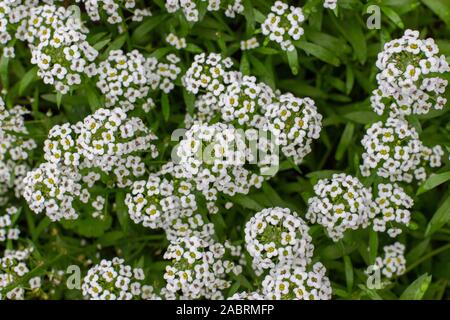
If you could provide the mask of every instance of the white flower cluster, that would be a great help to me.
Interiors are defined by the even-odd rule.
[[[404,256],[405,250],[405,246],[399,242],[397,242],[392,245],[384,246],[383,250],[385,255],[382,257],[377,257],[374,265],[370,266],[367,271],[368,274],[370,270],[376,269],[380,270],[382,275],[389,279],[391,279],[396,276],[401,276],[406,270],[406,260]]]
[[[18,208],[14,207],[9,207],[5,209],[6,213],[2,215],[0,215],[0,242],[4,242],[8,240],[18,240],[20,232],[19,228],[15,227],[14,228],[15,220],[15,215],[19,212]]]
[[[290,6],[282,1],[276,1],[271,8],[271,12],[270,12],[261,26],[261,28],[263,35],[268,36],[270,40],[279,44],[284,51],[291,51],[295,49],[293,41],[299,40],[304,33],[304,29],[300,26],[305,19],[302,9],[299,7]]]
[[[369,176],[375,171],[377,175],[393,182],[399,181],[412,182],[413,178],[420,181],[425,180],[427,176],[425,166],[438,167],[441,165],[441,159],[444,153],[442,147],[435,145],[432,149],[423,145],[416,130],[408,124],[406,120],[401,117],[390,117],[384,122],[379,121],[375,123],[367,130],[366,134],[362,140],[362,144],[365,150],[362,156],[364,162],[360,167],[362,176]]]
[[[324,8],[331,9],[335,9],[337,5],[337,1],[339,0],[325,0],[324,3]]]
[[[45,142],[44,157],[48,162],[42,164],[36,169],[29,172],[24,180],[25,187],[24,196],[32,210],[37,213],[44,211],[52,220],[75,219],[79,217],[79,211],[74,208],[74,201],[88,204],[90,199],[94,217],[103,217],[102,210],[105,204],[104,196],[98,196],[94,199],[89,189],[98,181],[102,181],[108,187],[116,186],[121,188],[130,186],[135,178],[143,175],[145,171],[145,166],[140,154],[147,151],[154,159],[158,153],[152,142],[156,137],[144,124],[141,119],[127,116],[121,108],[116,108],[112,110],[100,109],[80,122],[74,125],[65,124],[61,126],[54,126],[49,133],[49,137]]]
[[[332,295],[332,290],[330,281],[326,275],[326,269],[319,261],[310,267],[291,265],[285,265],[271,270],[269,274],[264,279],[262,283],[262,292],[265,299],[276,300],[330,300]]]
[[[274,135],[276,144],[281,146],[282,151],[286,157],[292,157],[295,163],[300,163],[303,159],[311,150],[311,145],[314,139],[318,139],[320,135],[322,120],[322,116],[318,111],[313,100],[309,98],[298,98],[289,93],[278,96],[278,101],[266,106],[265,116],[268,121],[268,130]]]
[[[170,93],[175,86],[175,81],[178,77],[181,72],[181,69],[178,65],[181,59],[176,55],[172,53],[164,57],[159,60],[152,58],[148,58],[148,73],[147,77],[152,90],[160,90],[165,93]]]
[[[257,213],[246,223],[245,230],[245,236],[246,248],[248,252],[253,259],[253,268],[259,273],[267,269],[273,269],[281,265],[290,265],[294,264],[304,266],[309,264],[313,255],[314,248],[307,224],[295,213],[286,208],[275,207],[263,210]]]
[[[84,296],[91,300],[131,300],[136,299],[153,300],[158,299],[157,295],[153,293],[153,287],[144,284],[145,277],[144,272],[141,268],[132,268],[131,266],[124,264],[124,260],[116,257],[111,260],[101,260],[100,263],[89,269],[87,275],[84,277],[81,290]]]
[[[244,7],[241,0],[166,0],[165,4],[166,10],[170,13],[174,13],[181,9],[187,21],[194,22],[198,22],[200,17],[198,7],[202,2],[207,2],[207,11],[219,11],[222,7],[225,11],[225,15],[230,18],[234,18],[238,14],[243,13]]]
[[[217,96],[225,90],[225,85],[233,82],[234,78],[232,72],[229,72],[233,64],[232,60],[229,58],[223,58],[219,53],[202,53],[195,56],[193,62],[190,67],[186,72],[182,79],[183,85],[188,92],[195,94],[199,93],[200,90],[214,93]]]
[[[28,248],[23,250],[5,250],[3,257],[0,258],[0,300],[8,299],[9,300],[21,300],[25,299],[25,295],[29,292],[40,288],[41,285],[41,281],[40,277],[34,277],[29,280],[27,284],[15,286],[13,289],[6,291],[5,288],[12,284],[17,282],[28,273],[30,272],[30,267],[28,264],[29,257],[32,252],[32,248]]]
[[[211,197],[210,193],[219,191],[232,196],[237,193],[244,194],[249,192],[250,188],[254,186],[258,188],[262,185],[263,178],[244,167],[249,151],[242,133],[235,129],[232,125],[220,123],[209,125],[196,123],[185,134],[185,138],[180,142],[176,150],[176,154],[179,158],[179,163],[183,170],[184,177],[195,182],[196,189],[203,192],[209,201],[214,201],[216,198],[215,194]]]
[[[144,174],[145,166],[139,154],[145,152],[150,154],[152,158],[156,158],[158,151],[152,143],[157,138],[148,128],[140,118],[130,117],[120,108],[113,109],[100,109],[76,124],[71,126],[67,124],[53,127],[50,131],[44,147],[44,158],[51,163],[59,163],[73,168],[84,169],[98,169],[104,172],[113,174],[115,179],[114,184],[121,188],[131,185],[133,179]],[[100,178],[99,174],[96,179],[89,179],[91,184]],[[96,171],[90,170],[91,174]]]
[[[315,196],[308,200],[309,209],[305,217],[313,223],[317,223],[323,226],[326,230],[329,237],[335,241],[342,239],[346,230],[354,230],[367,227],[369,221],[370,211],[372,200],[371,190],[365,187],[357,178],[344,174],[334,174],[331,179],[322,179],[317,182],[314,187]]]
[[[31,63],[38,66],[38,76],[43,79],[45,84],[54,85],[56,90],[62,94],[68,93],[71,87],[80,84],[89,64],[97,57],[98,53],[86,40],[86,36],[83,32],[84,30],[79,19],[69,10],[62,7],[58,7],[51,5],[45,5],[32,8],[28,19],[24,20],[20,27],[24,32],[23,39],[29,42],[32,54]]]
[[[47,216],[53,221],[57,221],[63,219],[69,220],[78,218],[78,213],[74,208],[73,203],[81,193],[80,174],[71,170],[67,167],[63,167],[53,163],[46,162],[28,173],[24,180],[25,187],[23,196],[28,203],[29,208],[36,213],[40,213],[44,211]]]
[[[373,92],[372,105],[375,111],[381,115],[385,110],[392,111],[398,114],[425,114],[434,109],[442,109],[448,100],[444,97],[448,81],[438,75],[450,72],[450,67],[444,55],[439,56],[439,49],[432,38],[424,40],[419,39],[419,31],[406,30],[404,35],[399,39],[393,40],[385,44],[384,51],[379,53],[376,65],[380,71],[377,76],[379,88]]]
[[[403,231],[398,226],[403,225],[407,227],[410,221],[411,214],[408,209],[412,208],[414,203],[412,198],[406,194],[404,190],[399,185],[389,183],[385,184],[378,184],[377,196],[374,201],[371,208],[371,217],[373,230],[379,232],[386,232],[393,238],[394,238]]]
[[[273,90],[267,85],[263,83],[258,83],[255,77],[251,76],[243,76],[240,80],[231,83],[225,87],[225,91],[220,95],[219,104],[221,107],[222,119],[226,122],[234,123],[236,122],[240,125],[248,124],[252,127],[263,128],[266,121],[264,117],[259,114],[265,107],[273,102],[276,96]]]
[[[168,299],[197,299],[201,298],[210,299],[224,299],[222,290],[227,289],[231,283],[225,279],[226,275],[232,272],[238,274],[241,270],[231,261],[225,259],[226,250],[224,246],[218,243],[210,243],[196,237],[181,238],[176,241],[171,243],[164,255],[164,258],[173,262],[166,267],[164,278],[167,282],[166,286],[161,293]]]
[[[105,103],[106,107],[112,107],[119,106],[128,111],[135,109],[137,106],[147,112],[155,106],[151,94],[158,90],[168,93],[175,87],[175,82],[181,72],[181,68],[177,65],[181,60],[174,54],[170,54],[164,57],[159,60],[153,57],[145,58],[137,49],[125,54],[122,50],[111,50],[107,59],[101,62],[97,65],[91,64],[88,68],[87,74],[91,77],[95,77],[97,86],[105,98]]]
[[[98,79],[95,83],[105,98],[105,106],[108,107],[120,106],[125,111],[133,110],[137,104],[141,105],[146,104],[152,104],[153,100],[148,96],[150,89],[149,69],[152,65],[153,60],[146,59],[139,51],[135,50],[125,54],[122,50],[113,50],[109,52],[107,60],[101,62],[98,67],[94,68],[90,74],[91,76],[96,75]]]
[[[167,35],[166,39],[165,39],[167,43],[179,50],[186,48],[187,44],[186,43],[186,39],[182,37],[179,37],[172,33],[171,33]]]
[[[77,2],[82,2],[86,9],[87,14],[92,21],[100,21],[103,15],[107,17],[107,22],[111,24],[120,24],[124,19],[120,8],[133,9],[136,5],[136,0],[77,0]]]
[[[131,187],[131,192],[126,195],[125,204],[127,205],[130,217],[136,223],[140,223],[144,226],[152,229],[161,228],[166,232],[166,236],[170,241],[174,241],[179,238],[195,236],[199,238],[209,240],[214,232],[214,225],[211,223],[206,223],[201,215],[196,213],[197,207],[197,200],[194,192],[194,187],[191,182],[185,179],[173,177],[173,173],[178,167],[169,165],[159,172],[150,175],[146,181],[136,181]]]
[[[0,46],[4,46],[3,53],[5,57],[14,58],[14,39],[16,30],[18,26],[22,20],[27,18],[29,14],[31,8],[38,5],[39,0],[30,0],[26,1],[20,0],[0,0]]]
[[[253,37],[246,40],[241,41],[240,43],[240,47],[242,51],[245,51],[255,49],[259,47],[260,45],[256,37]]]
[[[7,201],[6,194],[10,189],[14,188],[16,197],[19,198],[23,188],[23,184],[22,180],[30,168],[26,162],[29,157],[31,152],[36,148],[36,142],[31,137],[25,125],[25,121],[24,116],[29,113],[24,107],[16,106],[11,109],[7,109],[2,98],[0,96],[0,205],[2,205]]]
[[[217,119],[216,114],[220,112],[221,116],[219,122],[230,123],[237,128],[245,130],[247,139],[256,141],[259,154],[258,163],[263,171],[263,166],[278,164],[278,146],[280,146],[284,156],[292,158],[294,162],[300,163],[311,150],[312,141],[318,138],[321,130],[322,117],[318,112],[313,100],[306,98],[300,99],[289,93],[281,94],[263,83],[258,83],[255,77],[245,76],[238,72],[230,70],[232,61],[224,65],[219,62],[225,60],[219,55],[210,53],[207,57],[204,53],[194,57],[195,61],[186,73],[184,80],[187,90],[194,94],[198,93],[200,88],[207,92],[198,97],[195,103],[196,112],[195,116],[187,115],[184,122],[189,128],[196,122],[209,124]],[[212,59],[213,63],[204,63]],[[212,65],[215,69],[211,72]]]

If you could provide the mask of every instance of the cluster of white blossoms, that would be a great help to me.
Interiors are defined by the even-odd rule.
[[[34,290],[38,290],[41,286],[41,277],[34,277],[28,280],[28,282],[17,286],[9,290],[4,289],[10,285],[19,281],[23,277],[30,272],[30,265],[28,264],[32,248],[28,248],[23,250],[5,250],[3,255],[0,259],[0,300],[21,300],[25,299],[27,293],[32,294]]]
[[[413,199],[408,195],[405,192],[398,184],[386,183],[388,184],[378,184],[377,196],[372,203],[371,212],[372,227],[374,231],[381,232],[387,232],[393,239],[403,231],[398,226],[408,226],[411,218],[411,214],[409,210],[414,204]]]
[[[256,37],[253,37],[246,40],[241,41],[240,43],[240,47],[242,51],[245,51],[255,49],[259,47],[260,45]]]
[[[19,198],[23,188],[23,184],[22,180],[26,174],[30,169],[26,161],[29,157],[31,152],[36,148],[36,143],[29,133],[25,125],[25,116],[30,112],[22,106],[16,106],[11,109],[7,109],[2,98],[0,96],[0,205],[4,204],[7,200],[6,194],[10,189],[14,189],[16,198]]]
[[[307,224],[295,213],[286,208],[275,207],[263,210],[257,213],[246,223],[245,230],[245,236],[246,248],[248,252],[253,259],[253,268],[259,273],[267,269],[273,269],[278,266],[294,264],[304,266],[309,264],[313,255],[314,248]]]
[[[38,76],[43,79],[45,84],[53,85],[58,92],[65,95],[74,86],[80,84],[89,64],[97,57],[98,53],[86,40],[85,31],[78,17],[70,10],[52,5],[36,6],[31,9],[28,19],[23,20],[18,32],[23,30],[23,35],[17,38],[28,41],[31,49],[32,56],[31,63],[38,66]]]
[[[44,147],[45,159],[52,163],[59,163],[73,168],[84,169],[97,169],[114,177],[114,184],[121,188],[131,185],[133,179],[143,175],[145,171],[145,165],[139,155],[144,152],[155,158],[158,154],[156,147],[152,142],[157,138],[139,117],[130,117],[120,108],[114,109],[99,109],[93,114],[88,116],[83,120],[71,126],[67,124],[53,127],[50,131]],[[96,170],[89,170],[92,175]],[[96,181],[90,179],[92,183]]]
[[[187,44],[186,43],[186,39],[182,37],[179,37],[172,33],[169,33],[165,39],[167,43],[179,50],[186,48]]]
[[[374,91],[371,101],[375,112],[382,115],[387,109],[387,113],[392,112],[399,114],[425,114],[434,109],[442,109],[446,103],[445,93],[448,81],[439,75],[450,72],[450,67],[444,55],[439,56],[439,49],[435,42],[432,38],[424,40],[419,39],[419,31],[406,30],[402,37],[386,43],[383,51],[379,53],[376,65],[380,71],[377,76],[379,88]]]
[[[228,59],[223,59],[220,55],[212,53],[207,56],[203,53],[196,56],[192,65],[183,79],[187,90],[194,94],[201,92],[194,105],[196,111],[195,115],[187,115],[184,122],[189,129],[195,123],[210,124],[217,121],[217,113],[220,113],[220,122],[227,124],[232,124],[235,128],[244,129],[246,139],[250,141],[258,153],[256,156],[253,151],[247,156],[252,163],[258,163],[262,172],[279,163],[279,145],[284,156],[292,158],[295,163],[299,164],[310,151],[313,140],[319,138],[322,122],[322,116],[318,112],[314,102],[309,98],[298,98],[289,93],[283,94],[263,83],[257,82],[255,77],[245,76],[239,72],[231,70],[232,62],[220,63]]]
[[[170,174],[177,168],[170,168],[150,175],[147,180],[135,181],[131,187],[131,192],[126,195],[125,203],[127,206],[130,217],[134,222],[153,229],[160,228],[164,229],[169,240],[175,240],[180,237],[195,236],[204,239],[210,238],[214,230],[213,224],[205,222],[202,216],[196,213],[197,207],[197,201],[193,183],[188,180],[174,177]]]
[[[425,180],[427,176],[426,166],[435,167],[441,166],[441,159],[444,153],[441,146],[436,146],[429,148],[423,145],[416,130],[402,117],[390,117],[384,122],[379,121],[375,123],[367,130],[362,142],[365,151],[362,156],[363,163],[360,167],[362,176],[370,176],[374,171],[378,176],[388,179],[392,182],[403,181],[408,183],[412,182],[413,178],[419,181]]]
[[[326,268],[319,262],[318,262],[309,267],[293,265],[284,265],[271,270],[269,274],[264,279],[262,283],[262,293],[265,299],[276,300],[327,300],[331,299],[332,291],[330,280],[326,275]]]
[[[379,270],[387,279],[391,279],[397,276],[401,276],[406,270],[406,260],[404,256],[405,250],[405,246],[399,242],[395,242],[394,244],[385,246],[383,247],[384,255],[383,257],[377,257],[374,265],[370,266],[369,267],[366,272],[369,273],[373,273],[374,270]]]
[[[135,8],[136,4],[136,0],[75,0],[78,2],[82,2],[90,19],[93,21],[99,21],[105,16],[107,17],[106,21],[111,24],[119,24],[124,20],[121,8],[131,9]]]
[[[73,203],[80,195],[82,187],[80,183],[80,174],[66,167],[53,163],[46,162],[26,174],[24,181],[25,186],[23,196],[28,203],[29,208],[36,213],[44,212],[53,221],[64,219],[70,220],[78,218],[78,213],[75,209]]]
[[[39,1],[37,0],[30,0],[26,1],[20,0],[0,0],[0,46],[3,47],[3,54],[5,57],[12,58],[15,56],[14,49],[14,41],[16,30],[18,26],[22,20],[27,18],[29,14],[31,8],[38,5]]]
[[[229,288],[231,283],[226,280],[226,275],[232,272],[236,274],[240,273],[241,269],[229,260],[225,259],[226,249],[224,246],[218,243],[213,243],[194,237],[180,238],[170,244],[164,255],[164,259],[171,260],[171,264],[166,267],[164,278],[167,283],[161,292],[167,299],[224,299],[222,290]]]
[[[148,69],[150,65],[148,60],[138,51],[134,50],[125,54],[122,50],[111,50],[107,59],[92,69],[90,75],[98,77],[96,84],[105,98],[105,107],[112,107],[119,106],[126,111],[133,110],[136,104],[142,104],[147,102],[146,99],[152,99],[148,97],[150,89],[150,79],[147,78],[149,72]]]
[[[105,97],[105,103],[106,107],[120,106],[126,111],[133,110],[136,106],[140,106],[147,112],[153,107],[154,103],[149,94],[158,89],[168,94],[174,87],[174,82],[177,78],[181,70],[177,65],[180,60],[175,54],[170,54],[166,56],[164,61],[159,61],[154,58],[145,58],[137,49],[125,54],[122,50],[112,50],[109,54],[107,60],[103,61],[97,66],[90,66],[89,75],[97,78],[97,86]]]
[[[338,0],[325,0],[324,3],[324,8],[331,9],[335,9],[337,5]]]
[[[225,87],[225,91],[220,95],[219,104],[221,106],[222,120],[228,123],[236,123],[241,126],[245,124],[257,128],[263,128],[266,122],[264,117],[260,114],[262,109],[263,109],[274,101],[276,97],[275,92],[267,85],[257,81],[255,77],[251,76],[244,76],[239,80],[231,83]]]
[[[291,51],[295,49],[293,41],[299,40],[304,33],[304,29],[300,26],[305,19],[302,9],[299,7],[290,6],[282,1],[276,1],[271,8],[271,12],[267,16],[265,21],[261,24],[261,28],[263,35],[268,36],[270,40],[279,44],[282,50],[287,51]]]
[[[200,18],[199,13],[198,7],[202,5],[202,3],[207,2],[207,11],[219,11],[220,9],[224,9],[225,16],[232,18],[236,17],[237,14],[243,13],[244,7],[241,0],[166,0],[165,3],[166,10],[170,13],[174,13],[181,10],[187,21],[194,22],[198,22]]]
[[[140,268],[132,268],[131,266],[124,264],[124,260],[116,257],[111,260],[101,260],[100,263],[89,269],[87,275],[84,277],[81,289],[84,296],[91,300],[132,300],[137,299],[152,300],[159,298],[153,291],[153,287],[149,285],[144,284],[145,278],[144,271]]]
[[[172,53],[158,60],[155,58],[147,58],[147,78],[152,89],[153,90],[160,90],[167,94],[173,90],[175,86],[174,82],[178,77],[181,72],[181,69],[178,65],[181,59],[175,54]]]
[[[183,175],[188,179],[195,182],[196,189],[204,194],[207,200],[213,201],[217,198],[210,193],[218,191],[228,195],[243,194],[247,194],[251,187],[259,188],[263,181],[263,177],[253,172],[244,166],[249,152],[242,132],[239,131],[229,124],[218,123],[211,125],[195,123],[185,134],[185,138],[181,141],[177,147],[176,152],[179,164],[183,170]]]
[[[74,202],[79,202],[91,205],[94,217],[103,217],[102,210],[105,204],[105,198],[100,195],[94,198],[89,190],[99,181],[105,184],[107,188],[116,187],[123,188],[131,185],[134,180],[145,173],[145,166],[140,154],[146,152],[154,159],[158,154],[157,149],[151,142],[157,138],[145,125],[140,118],[130,117],[120,108],[110,109],[100,109],[75,125],[64,124],[53,127],[50,131],[44,147],[44,157],[47,162],[42,164],[37,168],[29,172],[24,180],[25,189],[24,196],[32,210],[37,213],[44,211],[54,221],[64,219],[75,219],[79,217],[79,211],[75,209]]]
[[[225,85],[231,83],[235,80],[233,72],[229,72],[233,64],[231,58],[223,58],[219,53],[202,53],[195,56],[193,62],[182,78],[183,82],[183,85],[188,92],[195,94],[202,92],[211,92],[217,96],[225,90]]]
[[[367,227],[369,221],[372,198],[371,190],[365,187],[357,178],[344,174],[334,174],[331,179],[322,179],[317,182],[314,187],[315,196],[308,200],[309,209],[305,217],[313,223],[317,223],[323,226],[326,230],[329,237],[335,241],[342,239],[346,230],[354,230]]]
[[[276,144],[281,146],[282,151],[286,157],[291,157],[295,163],[299,164],[307,154],[311,152],[311,145],[314,140],[319,138],[322,125],[322,116],[318,111],[313,100],[309,98],[298,98],[289,93],[278,96],[278,101],[266,106],[265,116],[268,121],[268,130],[274,135]]]
[[[15,217],[16,215],[19,211],[19,209],[15,207],[9,207],[5,209],[5,214],[1,215],[0,216],[0,243],[9,240],[18,240],[19,238],[20,232],[19,228],[15,227]]]

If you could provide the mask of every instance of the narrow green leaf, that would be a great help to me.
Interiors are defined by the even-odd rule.
[[[404,24],[401,18],[397,13],[397,12],[389,7],[385,6],[381,6],[381,11],[395,24],[399,27],[399,28],[404,29]]]
[[[115,200],[116,206],[117,216],[120,224],[122,228],[123,232],[127,232],[129,228],[129,223],[130,219],[128,214],[128,210],[125,204],[125,193],[122,191],[118,191],[116,194]]]
[[[291,51],[287,51],[287,56],[289,65],[293,74],[293,75],[297,75],[299,70],[298,54],[296,49],[294,48],[295,49]]]
[[[438,16],[448,25],[446,26],[450,26],[450,0],[420,0],[427,6]]]
[[[350,122],[349,121],[346,125],[346,126],[342,135],[335,154],[335,158],[338,162],[339,161],[343,158],[345,152],[348,148],[352,140],[354,132],[354,128],[355,128],[354,124]]]
[[[352,263],[350,257],[347,255],[345,255],[344,258],[345,271],[347,290],[349,292],[351,292],[353,287],[354,281],[354,276]]]
[[[424,274],[421,276],[408,286],[405,290],[400,297],[400,300],[421,300],[426,292],[427,291],[432,279],[432,275]]]
[[[325,62],[335,66],[339,66],[340,65],[340,61],[338,57],[336,57],[334,53],[323,47],[313,43],[300,40],[294,43],[296,47],[301,49],[303,50],[308,54],[312,55],[321,60]]]
[[[435,213],[428,225],[425,234],[425,236],[429,236],[438,230],[447,223],[450,222],[450,195],[449,197],[448,194],[446,199],[438,209]]]
[[[164,119],[167,122],[169,120],[170,114],[170,108],[169,99],[167,94],[163,93],[161,96],[162,111]]]
[[[136,28],[132,35],[132,40],[135,42],[140,43],[146,39],[146,35],[152,30],[165,20],[168,16],[165,14],[159,14],[161,15],[157,15],[149,17],[142,23]]]
[[[431,175],[425,182],[421,184],[416,194],[417,195],[423,194],[424,193],[435,188],[436,187],[450,180],[450,171],[447,171],[447,172],[436,174]]]
[[[29,85],[38,79],[37,73],[38,67],[36,66],[32,68],[23,76],[24,77],[20,80],[19,87],[19,95],[22,95]]]

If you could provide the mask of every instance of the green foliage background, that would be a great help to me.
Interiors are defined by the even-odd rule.
[[[288,55],[270,44],[245,52],[240,51],[240,41],[255,35],[262,38],[258,26],[270,10],[273,1],[244,0],[245,14],[231,20],[219,13],[206,13],[198,24],[187,23],[180,14],[167,14],[162,0],[151,1],[152,16],[140,22],[129,23],[125,33],[119,34],[116,27],[105,24],[90,24],[88,40],[105,58],[109,50],[121,48],[127,51],[137,48],[147,56],[159,57],[176,50],[163,40],[170,31],[187,38],[188,47],[180,53],[184,72],[198,52],[219,52],[234,59],[235,67],[284,92],[291,92],[300,97],[308,96],[314,99],[324,120],[320,139],[313,144],[313,150],[298,168],[288,161],[281,164],[280,172],[260,189],[245,195],[222,199],[222,204],[231,200],[235,205],[229,210],[223,209],[220,213],[211,217],[216,227],[218,240],[230,239],[236,242],[243,241],[243,226],[250,216],[262,208],[279,206],[291,208],[303,216],[315,182],[336,172],[344,172],[361,177],[358,172],[362,151],[360,141],[369,125],[379,118],[370,108],[369,98],[372,90],[376,88],[376,58],[386,41],[400,37],[407,28],[419,30],[422,36],[435,38],[442,53],[450,60],[450,0],[339,0],[337,11],[323,9],[321,0],[293,1],[289,3],[303,7],[307,19],[304,25],[305,35],[295,43],[296,51]],[[376,291],[366,288],[363,271],[382,251],[382,245],[390,243],[388,239],[365,230],[348,233],[342,243],[333,244],[318,226],[311,227],[317,258],[326,265],[332,283],[334,299],[450,299],[450,163],[447,158],[450,147],[450,113],[447,105],[443,110],[410,119],[427,145],[441,144],[446,150],[444,165],[421,187],[413,184],[407,186],[408,193],[415,196],[411,227],[398,239],[407,246],[407,272],[386,289]],[[110,218],[102,224],[95,220],[72,223],[51,223],[46,216],[33,214],[22,200],[18,221],[23,235],[27,234],[36,251],[35,258],[44,262],[24,278],[24,282],[33,275],[43,273],[49,265],[65,270],[69,264],[78,264],[85,270],[84,264],[87,259],[98,261],[97,252],[103,257],[122,255],[129,264],[142,266],[154,284],[161,285],[163,271],[167,263],[161,257],[168,243],[162,231],[153,231],[136,225],[129,219],[124,202],[125,190],[106,189],[109,202],[105,209]],[[39,145],[31,161],[35,165],[43,161],[41,149],[48,131],[55,124],[79,121],[103,105],[102,98],[94,83],[86,83],[62,98],[36,77],[36,67],[31,66],[29,50],[22,44],[17,44],[15,59],[0,58],[0,72],[2,88],[7,90],[6,101],[8,105],[20,104],[30,106],[33,119],[26,123]],[[157,108],[149,114],[140,114],[159,137],[158,145],[161,155],[157,160],[146,161],[147,166],[156,170],[169,159],[174,142],[169,141],[172,130],[183,127],[184,113],[193,111],[194,97],[186,93],[179,82],[176,89],[169,95],[163,94],[156,99]],[[246,267],[242,275],[234,278],[229,294],[239,291],[256,289],[258,280],[250,267]],[[381,7],[381,29],[369,30],[366,25],[368,6],[373,4]],[[81,298],[79,291],[60,289],[55,296],[62,298]],[[86,246],[80,246],[81,238],[86,240]]]

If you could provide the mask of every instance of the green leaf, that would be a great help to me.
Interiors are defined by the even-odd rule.
[[[448,25],[446,26],[450,26],[450,0],[420,0],[427,6],[438,16]]]
[[[347,291],[351,292],[353,287],[354,280],[354,276],[352,263],[350,257],[347,255],[344,256],[345,273],[346,279]]]
[[[107,59],[108,56],[110,51],[120,49],[126,42],[128,37],[128,33],[124,33],[118,37],[112,42],[111,42],[107,48],[103,53],[100,58],[100,60],[104,60]]]
[[[362,124],[370,124],[379,120],[379,116],[373,112],[371,111],[357,111],[355,112],[351,112],[344,115],[344,117],[357,123]]]
[[[0,59],[0,77],[2,84],[4,88],[8,88],[9,86],[9,77],[8,72],[9,58],[6,58],[3,54]]]
[[[19,83],[19,95],[22,95],[29,85],[38,79],[37,73],[38,67],[36,66],[32,68],[23,76]]]
[[[125,194],[123,191],[119,191],[116,193],[116,197],[115,199],[117,216],[122,229],[125,233],[128,231],[130,218],[129,219],[128,209],[126,205],[125,204]]]
[[[372,230],[370,230],[369,237],[369,263],[370,265],[374,264],[377,256],[379,243],[378,234],[376,231]]]
[[[167,122],[169,120],[170,114],[170,108],[169,99],[167,94],[163,93],[161,97],[162,111],[164,119]]]
[[[343,20],[338,20],[334,18],[331,20],[334,22],[334,26],[340,31],[343,36],[350,44],[353,48],[353,51],[356,57],[361,64],[365,63],[367,59],[367,46],[364,32],[360,23],[360,19],[355,15],[346,16]]]
[[[89,237],[96,238],[102,236],[105,232],[107,230],[111,227],[112,223],[112,219],[110,215],[105,215],[104,219],[94,218],[90,215],[86,217],[81,217],[76,220],[66,221],[60,222],[65,228],[74,230],[81,236],[85,237]]]
[[[293,74],[293,75],[297,75],[299,70],[298,54],[296,49],[294,48],[295,49],[291,51],[287,51],[287,56],[289,65]]]
[[[239,194],[237,195],[236,195],[232,198],[233,202],[237,203],[238,204],[245,208],[250,209],[257,211],[261,210],[265,207],[261,205],[253,199],[246,195],[243,195]]]
[[[146,40],[146,35],[149,35],[148,34],[168,17],[167,14],[159,14],[161,15],[157,15],[149,17],[142,23],[136,28],[132,35],[132,39],[134,42],[141,43]]]
[[[334,53],[323,47],[313,43],[300,40],[294,43],[296,47],[301,49],[305,51],[306,53],[316,57],[317,58],[325,62],[335,66],[339,66],[340,65],[340,61],[338,57],[336,57]]]
[[[346,126],[342,135],[335,154],[335,158],[338,162],[339,161],[343,158],[344,154],[351,142],[353,137],[355,125],[349,121],[346,125]]]
[[[399,28],[404,29],[404,24],[401,18],[397,13],[397,12],[390,8],[386,6],[381,6],[381,9],[384,14],[395,24],[399,27]]]
[[[400,297],[400,300],[421,300],[426,292],[427,291],[432,279],[432,276],[427,274],[423,274],[411,284],[405,290]]]
[[[447,223],[450,222],[450,196],[447,195],[447,197],[445,200],[435,213],[428,225],[425,234],[425,236],[429,236],[438,230]]]
[[[93,87],[90,83],[87,83],[87,85],[85,87],[87,99],[92,112],[94,112],[102,107],[102,104],[100,98],[97,94],[97,93]]]
[[[447,172],[436,174],[431,175],[425,182],[421,184],[416,194],[417,195],[423,194],[424,193],[435,188],[436,187],[444,183],[449,180],[450,180],[450,171],[447,171]]]

